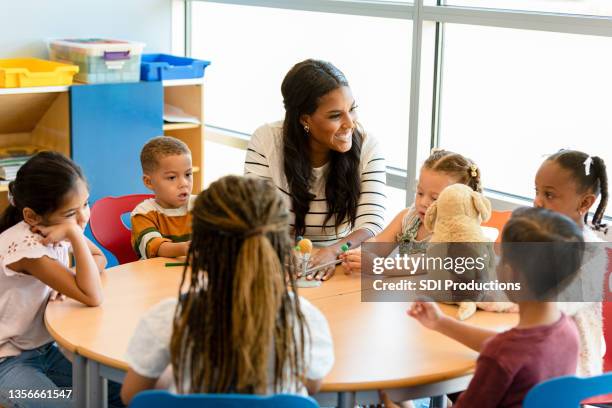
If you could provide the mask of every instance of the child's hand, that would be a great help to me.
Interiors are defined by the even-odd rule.
[[[62,301],[66,299],[66,296],[54,290],[52,290],[50,295],[49,298],[50,301]]]
[[[361,247],[349,250],[338,256],[342,261],[342,265],[345,269],[345,273],[349,274],[352,273],[361,273]]]
[[[428,328],[433,330],[437,330],[444,316],[435,302],[415,301],[407,311],[408,315],[417,320],[424,326]]]
[[[44,237],[40,242],[44,245],[56,244],[62,241],[70,241],[79,236],[83,236],[83,230],[76,223],[67,222],[48,226],[39,225],[31,227],[31,231]]]

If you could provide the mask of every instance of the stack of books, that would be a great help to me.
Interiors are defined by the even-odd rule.
[[[0,184],[8,184],[8,182],[13,181],[16,177],[17,172],[22,165],[28,161],[31,155],[25,154],[19,154],[15,155],[0,155]]]

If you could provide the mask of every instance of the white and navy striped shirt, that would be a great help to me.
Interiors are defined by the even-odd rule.
[[[377,141],[371,136],[366,134],[362,144],[360,169],[361,173],[361,190],[357,208],[356,221],[354,228],[350,231],[348,220],[339,226],[337,235],[334,227],[335,221],[334,215],[329,219],[324,229],[324,221],[328,211],[325,195],[325,185],[327,164],[319,168],[313,168],[312,181],[310,191],[315,197],[310,203],[309,211],[305,219],[306,229],[304,237],[310,239],[315,245],[322,246],[332,245],[351,232],[360,229],[367,229],[374,235],[380,233],[384,227],[385,203],[386,168],[385,160],[379,150]],[[282,136],[283,121],[280,121],[260,126],[251,137],[247,151],[245,163],[245,176],[255,176],[271,180],[287,199],[288,206],[291,207],[291,196],[284,172]],[[294,216],[291,217],[291,225],[293,228]]]

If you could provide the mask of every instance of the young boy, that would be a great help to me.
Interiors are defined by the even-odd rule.
[[[469,325],[442,314],[436,304],[431,302],[415,302],[407,313],[426,327],[440,332],[479,352],[475,373],[466,391],[462,393],[453,407],[520,407],[528,391],[537,384],[554,377],[575,374],[578,358],[579,340],[577,330],[571,319],[558,310],[557,304],[549,300],[565,288],[576,275],[580,267],[584,246],[581,229],[568,217],[540,208],[522,208],[515,211],[502,232],[502,256],[498,271],[500,281],[521,283],[521,294],[508,291],[508,297],[519,305],[519,323],[515,328],[499,334],[488,330]]]
[[[175,138],[167,136],[160,136],[150,140],[144,145],[140,156],[143,173],[143,181],[145,186],[154,192],[155,198],[147,199],[138,205],[131,214],[132,232],[132,246],[138,255],[143,259],[155,257],[174,257],[183,256],[187,254],[191,232],[191,210],[195,196],[191,195],[193,185],[191,152],[185,143]]]

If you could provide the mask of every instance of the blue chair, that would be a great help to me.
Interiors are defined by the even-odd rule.
[[[612,373],[592,377],[582,378],[574,376],[566,376],[552,379],[539,384],[532,388],[528,393],[523,402],[523,408],[543,408],[547,407],[562,408],[575,408],[580,407],[581,402],[587,398],[599,395],[612,393]]]
[[[172,394],[166,391],[158,390],[146,391],[137,394],[130,404],[129,408],[165,408],[169,407],[176,408],[235,408],[239,407],[260,408],[319,408],[318,403],[312,398],[295,395],[283,394],[265,396],[257,395],[235,394],[194,394],[180,395]]]

